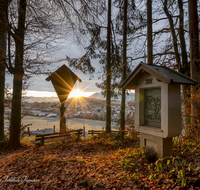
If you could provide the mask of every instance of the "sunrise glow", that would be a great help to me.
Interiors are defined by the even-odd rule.
[[[95,93],[93,92],[84,92],[80,90],[76,89],[77,90],[71,90],[73,91],[69,94],[69,98],[72,97],[78,98],[83,97],[87,97]]]
[[[56,92],[42,91],[37,91],[27,90],[25,96],[34,97],[57,97],[57,96]]]
[[[57,97],[57,96],[56,92],[42,91],[37,91],[27,90],[25,96],[40,97]],[[73,91],[69,94],[68,98],[72,98],[73,97],[77,98],[82,97],[88,97],[95,93],[96,92],[85,92],[77,89],[75,90],[71,90]]]
[[[84,93],[82,91],[78,90],[73,90],[70,94],[71,98],[72,97],[78,98],[84,95]]]

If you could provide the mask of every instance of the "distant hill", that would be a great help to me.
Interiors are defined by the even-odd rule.
[[[87,103],[91,101],[96,102],[98,104],[104,104],[104,106],[106,102],[104,101],[106,100],[100,92],[98,92],[88,97],[76,98],[68,98],[66,102],[70,104],[72,102],[84,103],[84,100]],[[59,100],[58,97],[26,97],[25,96],[24,101],[31,102],[58,102],[59,104]],[[133,101],[135,98],[135,94],[133,93],[128,93],[130,94],[126,95],[126,102]],[[120,104],[121,100],[121,95],[118,95],[117,99],[114,99],[114,98],[111,100],[113,104]]]
[[[79,106],[78,105],[84,106],[85,105],[93,106],[91,105],[98,106],[104,106],[106,105],[106,101],[102,99],[87,97],[82,97],[80,98],[68,98],[66,102],[66,106],[69,107],[74,107],[75,105]]]
[[[71,105],[74,106],[74,104],[80,105],[80,104],[84,105],[82,104],[88,104],[93,103],[93,105],[97,105],[101,104],[105,105],[106,104],[105,99],[101,99],[88,97],[82,97],[80,98],[68,98],[66,102],[67,105]],[[27,97],[22,101],[27,102],[33,103],[35,102],[42,103],[40,102],[48,103],[46,102],[53,103],[60,103],[59,99],[56,97]]]
[[[126,94],[126,102],[133,101],[135,100],[135,93],[130,93]],[[100,93],[102,92],[98,92],[94,93],[94,94],[90,96],[90,98],[103,99],[105,100],[105,97]],[[112,98],[112,101],[121,101],[121,95],[119,94],[116,99],[114,98]]]
[[[101,99],[105,99],[103,95],[102,96],[101,92],[97,92],[88,97],[92,98]]]

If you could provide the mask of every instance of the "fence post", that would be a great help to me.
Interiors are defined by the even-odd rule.
[[[92,129],[92,137],[94,135],[94,131]]]
[[[67,126],[68,126],[66,123],[65,128],[65,132],[67,132],[69,130]]]
[[[85,137],[85,126],[83,126],[83,137]]]
[[[41,144],[39,145],[43,146],[44,144],[44,135],[42,135],[41,138]]]
[[[80,140],[80,130],[78,130],[77,133],[77,139]]]
[[[53,127],[53,133],[55,133],[55,124]]]
[[[30,137],[30,130],[28,126],[27,130],[28,128],[28,134]]]

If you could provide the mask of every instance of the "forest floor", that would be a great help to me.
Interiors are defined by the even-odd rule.
[[[47,144],[37,149],[32,145],[23,144],[23,148],[13,151],[0,151],[0,190],[35,189],[93,189],[97,190],[110,189],[200,189],[200,146],[193,142],[185,140],[183,141],[176,141],[173,148],[173,156],[153,162],[153,152],[147,149],[141,150],[139,147],[139,138],[130,139],[126,138],[124,142],[118,141],[115,137],[103,136],[98,138],[94,137],[89,138],[76,142],[75,139],[58,141]]]

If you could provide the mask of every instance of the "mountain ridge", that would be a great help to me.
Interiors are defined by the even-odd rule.
[[[24,97],[24,101],[31,102],[59,102],[59,101],[58,97],[36,97],[31,96],[27,97]],[[100,93],[102,92],[97,92],[92,95],[88,97],[81,97],[84,99],[91,99],[95,100],[104,101],[106,100],[102,94]],[[127,95],[126,93],[126,102],[130,101],[134,101],[135,97],[135,94],[134,93],[130,93]],[[118,98],[112,98],[112,102],[119,103],[121,102],[121,96],[120,94],[116,97]],[[77,99],[75,98],[68,98],[67,101],[71,101],[73,99]],[[78,97],[77,100],[79,99]]]

